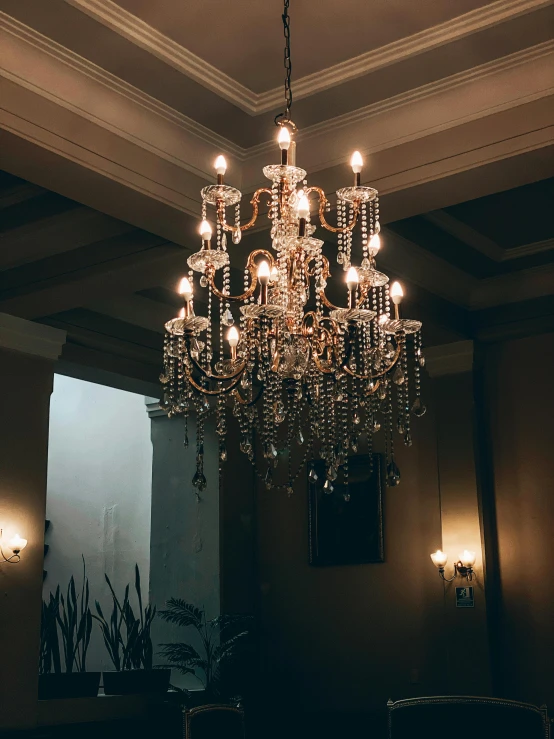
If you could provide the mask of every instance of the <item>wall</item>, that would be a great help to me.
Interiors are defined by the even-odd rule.
[[[308,505],[305,473],[300,476],[292,499],[259,485],[255,496],[248,495],[249,478],[234,449],[223,479],[224,518],[222,532],[222,590],[238,610],[241,602],[257,601],[257,613],[262,632],[263,666],[276,691],[285,691],[288,706],[310,711],[363,712],[384,713],[387,698],[398,699],[415,695],[443,694],[462,689],[471,694],[490,694],[485,601],[480,551],[480,534],[473,449],[473,401],[471,372],[430,381],[426,389],[427,414],[413,423],[413,447],[398,445],[397,454],[402,476],[401,486],[385,490],[385,563],[356,566],[317,568],[308,565]],[[454,587],[442,585],[428,555],[444,543],[457,556],[458,548],[473,547],[479,552],[476,609],[463,612],[455,608]],[[236,546],[237,530],[249,539],[248,523],[253,515],[256,529],[252,553]],[[255,561],[256,576],[250,592],[246,592],[244,579]],[[453,635],[459,628],[460,642]]]
[[[149,406],[152,423],[153,466],[152,471],[152,519],[150,593],[152,602],[161,610],[169,598],[176,597],[205,609],[208,619],[219,615],[220,601],[219,552],[219,495],[218,442],[212,418],[206,422],[204,441],[206,489],[199,494],[191,482],[195,471],[196,435],[195,424],[189,420],[188,436],[191,444],[184,449],[185,425],[182,418],[168,418],[164,412],[159,410],[157,402]],[[153,624],[152,633],[154,644],[184,641],[201,647],[193,628],[181,628],[157,618]],[[182,676],[175,670],[172,675],[172,684],[191,689],[196,689],[202,686],[194,676]],[[164,659],[158,656],[157,663],[162,664]]]
[[[552,668],[554,653],[554,599],[551,586],[551,565],[554,560],[554,462],[553,445],[554,393],[552,389],[552,378],[554,366],[554,333],[501,343],[489,349],[487,360],[487,384],[490,403],[490,426],[493,454],[493,477],[500,572],[500,636],[498,650],[500,688],[505,696],[536,703],[547,703],[552,710],[554,706],[554,673]]]
[[[121,593],[129,581],[134,593],[134,564],[139,563],[143,593],[148,593],[152,454],[149,420],[143,396],[55,374],[51,403],[48,463],[47,518],[52,522],[45,538],[50,548],[44,564],[48,574],[44,584],[45,596],[59,584],[65,588],[72,574],[80,584],[82,575],[81,553],[85,559],[91,592],[91,606],[94,612],[94,600],[98,599],[106,611],[111,606],[111,597],[103,573],[108,574],[117,593]],[[112,665],[105,650],[99,628],[95,622],[88,657],[87,670],[111,669]]]
[[[37,713],[38,668],[47,461],[49,404],[52,385],[54,360],[59,354],[65,338],[64,332],[0,314],[0,385],[2,392],[0,407],[0,525],[8,536],[18,532],[29,541],[18,564],[0,563],[0,652],[2,659],[2,679],[0,683],[0,729],[29,727],[35,725]],[[2,346],[19,347],[20,351],[7,350]]]

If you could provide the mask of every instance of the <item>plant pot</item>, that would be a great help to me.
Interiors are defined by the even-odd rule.
[[[109,695],[150,694],[163,694],[167,692],[171,673],[171,669],[153,669],[149,670],[105,671],[103,673],[104,694]]]
[[[92,697],[97,697],[101,672],[77,672],[75,673],[55,673],[39,675],[39,700]]]

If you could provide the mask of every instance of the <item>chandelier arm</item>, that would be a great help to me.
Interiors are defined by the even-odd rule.
[[[353,230],[357,222],[360,210],[358,201],[354,202],[354,209],[352,221],[344,227],[335,227],[328,223],[325,217],[325,208],[328,202],[327,198],[323,189],[317,186],[310,186],[304,190],[304,194],[307,196],[312,192],[318,193],[319,201],[319,211],[318,213],[321,225],[329,231],[335,233],[345,233]]]
[[[245,224],[241,226],[235,226],[226,223],[224,216],[225,210],[224,200],[218,199],[217,204],[217,216],[219,224],[225,231],[235,233],[245,231],[251,228],[255,225],[259,212],[259,199],[261,194],[265,193],[272,197],[272,191],[268,188],[259,188],[254,194],[250,202],[253,208],[253,213],[251,219]]]
[[[232,373],[227,375],[213,374],[208,375],[198,362],[191,356],[189,350],[189,357],[195,368],[199,371],[201,375],[207,379],[214,380],[232,380],[241,375],[246,367],[246,360],[244,360],[237,370]]]
[[[373,388],[369,391],[363,394],[364,399],[373,395],[377,391],[382,381],[377,380]],[[344,393],[350,397],[354,398],[361,397],[355,393],[350,391],[346,388],[343,388]]]
[[[189,383],[193,387],[199,392],[204,395],[215,396],[219,396],[224,395],[232,391],[236,386],[241,379],[240,375],[236,376],[228,386],[224,388],[220,388],[219,390],[207,390],[197,383],[191,375],[187,375],[187,379]]]
[[[250,401],[243,399],[238,389],[234,389],[233,396],[238,400],[241,405],[245,405],[246,407],[250,407],[256,404],[261,397],[265,390],[265,386],[266,385],[262,384],[255,398]]]
[[[262,255],[266,258],[269,264],[270,270],[274,267],[274,258],[268,250],[258,249],[250,252],[246,266],[249,271],[251,276],[251,282],[250,286],[243,294],[236,296],[227,295],[218,289],[215,285],[214,279],[216,270],[212,265],[208,265],[206,271],[206,277],[213,294],[221,300],[229,301],[242,302],[248,299],[254,294],[258,282],[256,265],[254,260],[257,256]]]

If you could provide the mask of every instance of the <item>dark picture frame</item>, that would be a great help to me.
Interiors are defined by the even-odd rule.
[[[309,564],[315,566],[341,566],[384,562],[384,536],[383,513],[384,481],[384,455],[372,454],[373,469],[368,455],[351,456],[348,461],[349,475],[349,485],[333,482],[334,490],[328,495],[323,488],[325,481],[325,466],[323,460],[315,460],[308,465],[309,533]],[[315,470],[318,479],[314,482],[309,475],[311,469]]]

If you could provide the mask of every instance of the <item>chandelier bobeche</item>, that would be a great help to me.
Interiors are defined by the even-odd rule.
[[[214,413],[220,463],[227,461],[226,437],[231,414],[240,428],[240,449],[251,461],[268,488],[282,488],[292,495],[294,483],[308,461],[319,456],[325,463],[325,479],[318,482],[331,495],[336,480],[348,484],[348,456],[357,452],[363,434],[371,461],[374,434],[384,435],[387,485],[396,486],[401,479],[394,452],[394,429],[406,445],[411,445],[410,417],[426,413],[421,398],[420,372],[424,362],[421,346],[421,322],[400,317],[402,287],[375,268],[380,247],[379,196],[374,188],[361,184],[362,158],[358,151],[352,155],[353,184],[336,191],[336,227],[327,222],[330,204],[322,188],[307,185],[307,172],[296,165],[295,127],[290,118],[290,55],[286,1],[284,19],[287,44],[285,52],[287,108],[279,121],[280,163],[264,167],[263,172],[271,184],[253,193],[251,218],[242,224],[240,211],[241,191],[224,183],[227,163],[221,155],[216,161],[217,182],[202,189],[201,249],[188,258],[189,273],[178,285],[184,303],[178,317],[167,322],[164,348],[163,405],[169,416],[196,416],[196,470],[192,482],[199,492],[207,486],[204,470],[204,435],[207,419]],[[269,248],[252,250],[245,264],[243,294],[230,295],[230,251],[257,222],[261,200],[266,199],[271,227]],[[323,253],[324,241],[314,237],[311,210],[323,228],[337,236],[336,260],[343,276],[333,294],[344,294],[343,306],[331,303],[326,286],[331,276],[330,262]],[[206,292],[207,316],[195,315],[193,295],[200,289]],[[227,221],[230,208],[234,208],[233,223]],[[312,465],[309,475],[316,482],[317,474]],[[240,313],[230,308],[239,303]],[[215,238],[209,220],[215,223]]]

